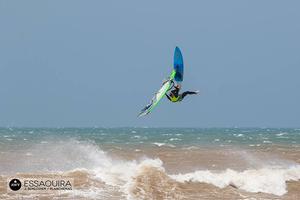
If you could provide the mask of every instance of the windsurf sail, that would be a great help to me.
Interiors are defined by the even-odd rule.
[[[174,58],[173,67],[176,72],[176,74],[174,78],[177,83],[180,84],[183,80],[184,69],[183,58],[182,54],[179,48],[177,47],[176,46],[174,53]]]
[[[148,114],[156,107],[159,102],[172,87],[173,85],[173,80],[176,74],[176,72],[177,71],[173,70],[168,80],[164,82],[162,86],[158,91],[153,97],[148,105],[143,108],[138,116],[140,117]]]

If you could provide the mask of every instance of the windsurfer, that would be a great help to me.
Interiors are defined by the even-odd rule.
[[[172,80],[174,87],[174,89],[170,91],[170,93],[168,94],[166,93],[167,98],[172,102],[178,102],[182,101],[185,97],[185,96],[194,94],[198,94],[200,92],[198,91],[186,91],[180,94],[179,95],[180,88],[181,90],[181,86],[180,84],[176,84],[176,86]]]

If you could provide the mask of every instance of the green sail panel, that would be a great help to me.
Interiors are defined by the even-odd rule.
[[[138,116],[140,117],[148,114],[157,106],[160,101],[171,88],[172,86],[173,80],[176,74],[176,72],[177,71],[173,70],[169,78],[166,82],[164,82],[161,88],[155,94],[148,105],[143,108]]]

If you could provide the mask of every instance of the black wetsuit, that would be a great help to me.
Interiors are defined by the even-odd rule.
[[[181,94],[179,94],[179,89],[178,87],[174,87],[174,89],[169,93],[171,94],[177,98],[178,97],[179,97],[177,101],[172,101],[171,97],[167,94],[166,95],[168,99],[172,102],[175,102],[182,101],[186,95],[195,94],[197,94],[197,92],[190,91],[186,91]]]

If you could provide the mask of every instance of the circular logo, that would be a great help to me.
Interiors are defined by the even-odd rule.
[[[9,186],[11,190],[16,191],[20,189],[21,187],[21,181],[17,179],[13,179],[9,182]]]

